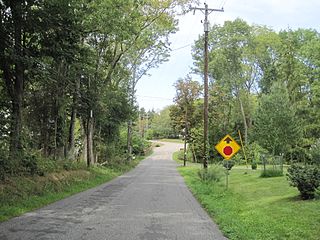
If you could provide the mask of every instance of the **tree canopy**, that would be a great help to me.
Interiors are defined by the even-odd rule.
[[[118,144],[122,125],[137,115],[137,109],[132,102],[132,88],[142,76],[168,58],[170,52],[168,36],[177,32],[177,14],[182,12],[191,1],[187,0],[166,0],[162,1],[144,0],[107,0],[91,1],[83,0],[77,1],[73,0],[7,1],[0,1],[0,97],[1,107],[0,111],[1,155],[5,160],[0,164],[19,166],[28,154],[36,153],[49,158],[85,159],[88,164],[108,159],[110,152],[106,147]],[[16,172],[21,171],[16,167]]]

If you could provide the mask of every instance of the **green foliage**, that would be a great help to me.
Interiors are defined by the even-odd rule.
[[[278,169],[266,169],[262,170],[262,171],[260,175],[261,178],[279,177],[283,176],[283,171]]]
[[[177,160],[183,161],[184,159],[184,152],[185,151],[182,150],[178,151],[177,158]]]
[[[75,160],[88,147],[89,162],[93,163],[96,158],[101,162],[109,160],[114,156],[121,157],[125,154],[124,144],[120,143],[119,128],[125,123],[135,118],[137,112],[134,102],[135,86],[138,80],[150,70],[169,58],[169,35],[177,31],[176,13],[185,7],[189,0],[141,1],[110,0],[102,1],[49,0],[45,1],[16,2],[1,1],[0,16],[6,16],[1,21],[0,56],[0,144],[5,156],[10,154],[10,158],[4,157],[1,161],[1,176],[8,174],[40,174],[39,159],[29,154],[23,156],[23,151],[41,151],[43,158],[68,159]],[[134,152],[143,153],[142,149],[149,146],[144,142],[135,138]],[[166,130],[160,134],[168,136],[173,133]],[[85,144],[85,135],[88,139],[89,144]],[[68,162],[64,168],[71,169]]]
[[[209,74],[213,80],[209,90],[210,97],[209,112],[210,123],[209,132],[209,138],[212,144],[216,144],[226,133],[241,130],[245,146],[255,142],[275,156],[283,153],[286,160],[310,161],[309,147],[320,137],[319,107],[320,91],[318,78],[320,65],[319,58],[320,36],[318,31],[308,29],[288,30],[277,32],[264,26],[250,25],[240,19],[232,21],[227,21],[222,25],[213,25],[210,30],[209,37]],[[203,55],[202,51],[204,37],[200,36],[193,49],[193,56],[197,73],[203,75]],[[249,162],[259,159],[254,149],[251,155],[249,148]]]
[[[134,134],[132,140],[133,153],[137,155],[145,155],[145,154],[150,147],[151,147],[151,143],[148,141],[147,141],[137,134]]]
[[[320,139],[318,139],[311,147],[309,151],[311,156],[311,162],[315,164],[320,165]]]
[[[302,200],[303,199],[313,199],[315,196],[316,191],[320,186],[320,167],[316,165],[310,165],[292,164],[288,169],[287,177],[291,186],[296,187],[297,187],[300,192]]]
[[[268,150],[271,154],[276,155],[287,152],[292,146],[296,144],[301,137],[301,127],[293,109],[290,103],[288,92],[284,84],[276,81],[272,86],[270,94],[261,97],[259,106],[256,113],[254,131],[254,135],[256,140],[260,145]]]
[[[217,165],[213,164],[214,165],[209,165],[211,166],[207,169],[202,169],[198,170],[198,175],[201,180],[202,181],[208,183],[215,182],[219,182],[224,175],[224,171],[221,165]]]
[[[261,155],[266,154],[267,154],[268,151],[260,146],[257,142],[254,142],[246,146],[246,153],[249,163],[251,163],[253,165],[255,164],[260,163]]]
[[[192,128],[190,132],[190,136],[188,141],[189,145],[189,148],[192,152],[194,162],[201,162],[203,158],[203,127],[201,126],[197,126],[199,127]]]
[[[256,162],[252,162],[254,163],[251,163],[251,168],[252,170],[256,170],[258,166]]]
[[[170,117],[170,107],[166,107],[158,113],[153,113],[153,117],[149,120],[151,121],[150,127],[147,131],[147,139],[153,139],[172,138],[176,138],[177,136],[176,132],[173,127],[172,120]]]
[[[231,160],[223,160],[223,167],[228,170],[231,170],[234,165],[235,165],[235,161]]]
[[[190,143],[190,139],[195,137],[194,129],[199,126],[199,117],[200,117],[197,113],[199,106],[198,101],[199,103],[199,99],[201,92],[201,86],[198,81],[192,80],[190,76],[188,76],[183,79],[179,79],[174,85],[176,91],[176,95],[174,99],[175,104],[170,107],[170,114],[172,125],[176,131],[180,133]],[[195,155],[198,155],[198,153],[194,152]],[[196,149],[198,147],[193,145]]]

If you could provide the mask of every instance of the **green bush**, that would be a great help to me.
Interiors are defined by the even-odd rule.
[[[212,165],[207,169],[202,169],[198,171],[198,175],[202,181],[207,182],[219,182],[223,176],[224,175],[224,171],[222,167],[219,165]]]
[[[192,153],[189,148],[186,153],[186,161],[194,162],[193,161]],[[178,160],[179,160],[183,161],[184,159],[184,150],[180,150],[178,153]]]
[[[254,161],[251,165],[252,170],[256,170],[257,168],[257,163],[255,162]]]
[[[278,169],[267,169],[263,170],[260,176],[260,177],[265,178],[274,177],[278,177],[283,176],[283,171]]]
[[[137,134],[133,134],[132,139],[132,148],[133,154],[138,155],[145,155],[145,152],[151,147],[151,143],[148,141],[147,141]]]
[[[0,155],[0,181],[5,179],[6,172],[8,171],[6,171],[7,165],[6,167],[7,160],[4,155]]]
[[[69,160],[66,160],[62,161],[62,166],[64,170],[69,171],[74,170],[85,169],[86,167],[86,163],[84,162],[78,162]]]
[[[245,151],[246,149],[247,157],[253,166],[257,164],[260,160],[262,155],[263,155],[267,154],[267,150],[260,146],[258,143],[254,142],[249,145],[247,145]],[[253,167],[252,169],[254,169]]]
[[[37,174],[39,175],[43,175],[43,172],[41,172],[38,166],[37,157],[35,155],[29,154],[24,154],[26,155],[22,158],[21,163],[22,167],[24,167],[26,172],[31,175],[35,175]]]
[[[296,187],[297,187],[301,195],[302,199],[313,199],[315,196],[315,194],[320,185],[320,167],[316,165],[310,165],[292,164],[288,169],[287,177],[291,186]]]
[[[318,139],[311,147],[309,151],[311,156],[311,159],[312,163],[319,165],[320,165],[320,140]]]
[[[184,151],[182,150],[181,149],[178,153],[178,160],[184,160]]]
[[[224,160],[223,163],[223,165],[226,169],[231,170],[234,165],[235,165],[235,162],[232,160]]]

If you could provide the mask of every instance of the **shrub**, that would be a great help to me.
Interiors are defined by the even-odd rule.
[[[182,150],[181,149],[178,153],[178,160],[184,160],[184,151]]]
[[[251,165],[252,170],[256,170],[257,168],[257,163],[255,162],[254,161]]]
[[[64,160],[62,163],[62,165],[63,169],[67,171],[76,170],[82,169],[86,168],[86,166],[84,162],[79,162],[68,160]]]
[[[260,176],[260,177],[264,178],[273,177],[278,177],[283,176],[283,171],[278,169],[267,169],[263,170]]]
[[[198,175],[202,181],[207,182],[219,182],[223,176],[224,175],[224,171],[222,167],[219,165],[212,165],[207,169],[202,169],[198,171]]]
[[[4,180],[5,179],[6,171],[6,161],[7,161],[4,157],[0,155],[0,181]]]
[[[34,175],[39,173],[39,171],[37,159],[35,155],[29,154],[25,154],[21,161],[22,166],[26,169],[24,170],[31,175]],[[40,173],[41,176],[44,173]]]
[[[320,139],[318,139],[311,147],[309,152],[310,152],[311,157],[311,161],[315,164],[320,165]]]
[[[314,165],[310,165],[292,164],[288,169],[287,177],[291,186],[296,187],[297,187],[301,195],[302,199],[314,199],[317,188],[320,186],[320,170],[319,166]]]
[[[145,154],[149,147],[150,149],[151,143],[148,141],[147,141],[137,134],[133,134],[132,139],[132,150],[133,154],[138,155],[145,155]]]
[[[223,165],[226,169],[231,170],[234,165],[235,165],[235,162],[232,160],[224,160],[223,163]]]
[[[254,142],[249,145],[248,144],[245,148],[247,154],[247,158],[251,161],[252,165],[253,166],[257,164],[260,160],[262,155],[263,155],[267,153],[267,150],[260,146],[258,143]],[[254,169],[253,167],[252,169]]]

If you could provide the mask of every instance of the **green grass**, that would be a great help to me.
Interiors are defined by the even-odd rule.
[[[199,166],[192,166],[188,167],[180,167],[179,171],[184,178],[188,186],[199,201],[215,221],[226,236],[231,239],[256,240],[261,239],[265,240],[272,239],[304,239],[313,240],[320,239],[319,235],[320,223],[320,200],[304,201],[300,200],[298,190],[289,186],[288,182],[285,177],[267,178],[260,178],[260,171],[256,171],[244,169],[231,169],[229,177],[229,189],[226,191],[224,179],[218,183],[207,183],[201,182],[197,173]]]
[[[139,157],[129,164],[111,168],[99,167],[94,167],[87,170],[63,171],[62,172],[49,174],[44,177],[37,176],[31,177],[20,177],[10,178],[4,183],[0,183],[0,222],[5,221],[13,217],[18,216],[24,213],[41,207],[75,194],[91,188],[109,181],[114,178],[128,171],[137,165],[143,158]]]

